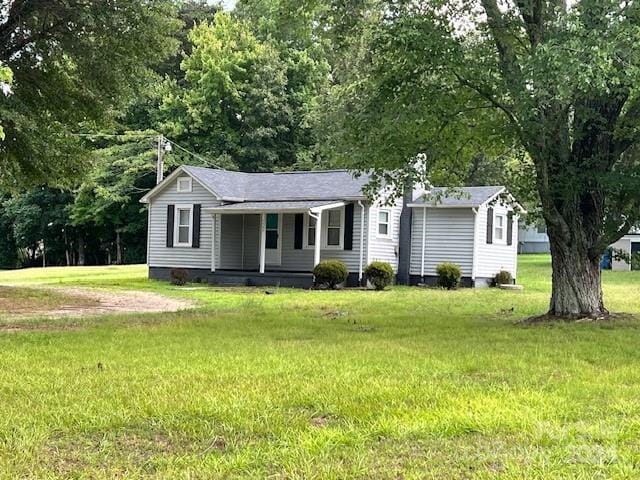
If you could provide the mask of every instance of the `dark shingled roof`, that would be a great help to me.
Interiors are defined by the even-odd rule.
[[[420,196],[413,201],[412,205],[420,206],[424,205],[429,206],[458,207],[478,207],[505,189],[505,186],[480,186],[478,187],[460,187],[456,188],[434,187],[424,196]]]
[[[364,198],[362,190],[369,180],[368,176],[363,176],[356,178],[349,172],[344,170],[272,173],[247,173],[188,166],[182,168],[206,187],[215,192],[224,200],[233,201],[271,201],[294,200],[326,200]]]

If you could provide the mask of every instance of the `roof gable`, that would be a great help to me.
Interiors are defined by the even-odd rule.
[[[478,207],[488,202],[506,190],[505,186],[480,186],[478,187],[462,187],[458,188],[436,187],[431,188],[426,194],[415,197],[411,205],[412,206],[453,207],[466,208]]]
[[[144,196],[142,202],[147,201],[162,190],[181,171],[191,176],[219,199],[232,202],[253,201],[311,200],[342,199],[364,199],[363,187],[368,183],[369,177],[365,175],[357,178],[346,170],[269,173],[249,173],[190,166],[181,166],[156,187]]]

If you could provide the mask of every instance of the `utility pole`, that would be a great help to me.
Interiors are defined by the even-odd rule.
[[[162,182],[164,178],[164,157],[165,153],[170,153],[172,150],[172,146],[170,141],[165,138],[161,133],[157,138],[157,184]]]
[[[164,177],[164,151],[165,143],[164,138],[162,134],[159,134],[157,140],[157,184],[161,183]]]

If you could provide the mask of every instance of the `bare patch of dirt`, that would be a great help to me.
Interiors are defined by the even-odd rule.
[[[55,318],[74,318],[109,314],[130,313],[148,313],[175,312],[195,307],[196,303],[188,300],[173,298],[151,292],[127,290],[108,290],[73,287],[51,288],[34,289],[39,297],[54,295],[57,302],[47,302],[27,303],[25,307],[20,309],[14,308],[3,313],[9,313],[9,318],[22,319],[38,317]],[[7,323],[0,326],[0,331],[15,331],[52,328],[61,326],[21,323]],[[64,327],[72,329],[77,325],[69,323]]]
[[[67,295],[61,290],[46,288],[33,288],[4,286],[0,285],[0,314],[22,314],[50,310],[64,306],[81,306],[85,307],[97,305],[97,301],[88,297],[80,297],[71,295]]]
[[[188,300],[172,298],[156,293],[130,290],[114,291],[72,287],[66,288],[56,289],[69,296],[97,301],[96,305],[90,307],[66,306],[46,312],[52,316],[75,316],[98,315],[110,313],[143,313],[174,312],[195,307],[195,303]]]

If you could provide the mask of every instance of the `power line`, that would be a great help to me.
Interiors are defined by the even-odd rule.
[[[159,134],[155,134],[138,132],[134,132],[130,133],[120,134],[96,133],[71,133],[70,135],[78,137],[95,137],[116,138],[139,137],[148,138],[158,138]],[[185,148],[174,141],[162,135],[163,140],[169,143],[189,155],[199,160],[209,167],[221,170],[227,170],[223,167],[221,167],[210,160]]]
[[[222,170],[226,170],[226,169],[217,165],[208,159],[200,155],[190,151],[171,140],[166,137],[163,137],[165,141],[169,142],[172,145],[203,162],[208,166],[210,166],[216,169]]]

